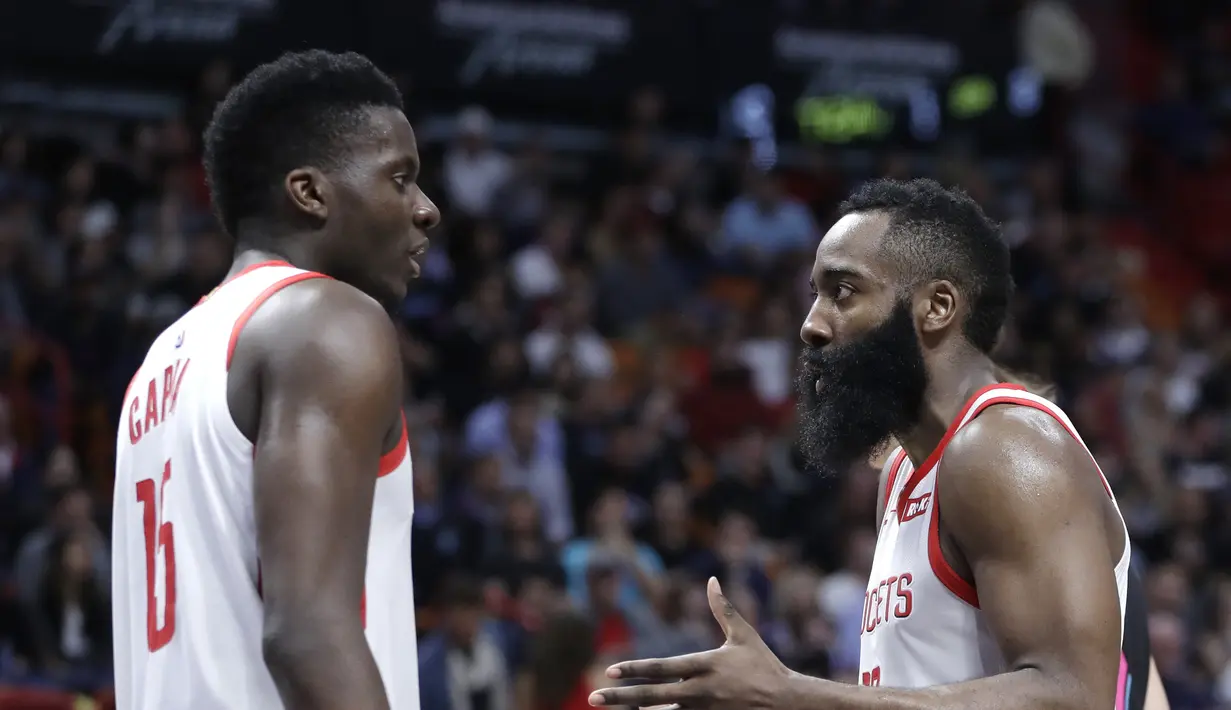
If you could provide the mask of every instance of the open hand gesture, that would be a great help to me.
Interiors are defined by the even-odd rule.
[[[716,578],[708,581],[707,594],[711,609],[723,630],[726,640],[719,649],[670,658],[632,661],[612,665],[607,671],[607,677],[615,679],[645,679],[649,684],[605,689],[593,692],[588,701],[595,706],[669,707],[684,710],[766,710],[776,707],[775,698],[784,690],[791,673],[774,655],[757,633],[734,608],[722,592]]]

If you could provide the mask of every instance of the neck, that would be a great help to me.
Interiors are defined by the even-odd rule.
[[[974,350],[964,348],[962,352],[943,359],[943,364],[932,371],[924,400],[924,404],[919,423],[908,433],[898,438],[915,467],[921,466],[939,445],[949,427],[975,392],[988,385],[998,382],[992,363],[987,356]]]
[[[236,238],[238,245],[229,276],[253,264],[269,261],[285,261],[298,268],[310,271],[322,272],[323,265],[311,247],[315,240],[308,234],[281,236],[276,235],[266,225],[240,224]]]

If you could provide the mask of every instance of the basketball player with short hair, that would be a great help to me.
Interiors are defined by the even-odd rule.
[[[843,215],[818,245],[812,277],[815,299],[803,326],[801,445],[816,469],[839,476],[891,438],[903,444],[888,456],[878,501],[879,536],[863,614],[860,687],[802,676],[787,670],[723,596],[716,580],[709,581],[710,602],[728,640],[720,649],[688,656],[616,664],[609,677],[660,682],[596,691],[591,704],[753,710],[1072,709],[1123,707],[1125,689],[1121,650],[1130,556],[1128,535],[1110,487],[1068,418],[1054,403],[1001,380],[989,355],[1005,320],[1012,290],[1008,250],[996,227],[972,199],[929,180],[880,181],[865,184],[843,205]]]
[[[205,163],[216,213],[238,246],[227,280],[156,339],[128,389],[119,428],[113,530],[113,591],[117,706],[126,710],[405,709],[419,707],[410,549],[413,482],[402,405],[402,371],[395,328],[383,305],[401,301],[439,213],[415,182],[420,168],[416,142],[395,83],[362,56],[311,51],[287,55],[252,72],[221,102],[205,135]]]

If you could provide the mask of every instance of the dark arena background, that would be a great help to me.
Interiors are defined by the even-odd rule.
[[[201,130],[228,87],[256,64],[305,47],[361,51],[398,80],[425,159],[421,183],[444,213],[419,280],[398,312],[416,486],[414,555],[422,706],[427,710],[576,710],[611,660],[692,652],[722,642],[704,599],[704,579],[717,574],[734,602],[791,669],[855,682],[865,582],[875,541],[876,470],[870,465],[833,480],[809,473],[794,449],[794,369],[813,249],[849,188],[868,178],[926,176],[966,189],[1000,222],[1013,250],[1017,293],[997,359],[1050,383],[1113,484],[1143,572],[1153,653],[1176,710],[1231,708],[1231,333],[1224,324],[1231,280],[1231,10],[1218,0],[651,0],[542,2],[519,0],[10,0],[0,3],[0,710],[111,707],[109,541],[115,426],[124,389],[152,338],[221,280],[234,247],[212,218],[200,160]],[[463,646],[483,662],[464,689],[448,670]]]

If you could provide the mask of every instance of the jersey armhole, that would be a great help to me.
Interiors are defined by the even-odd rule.
[[[948,590],[960,599],[975,608],[979,609],[979,601],[975,585],[963,578],[945,559],[939,531],[939,472],[933,483],[931,520],[929,524],[928,555],[930,565],[935,575]],[[1083,446],[1093,463],[1108,496],[1114,501],[1114,494],[1103,472],[1072,426],[1051,407],[1022,394],[994,396],[984,401],[968,416],[967,423],[989,407],[1002,404],[1014,404],[1042,411],[1057,421],[1073,439]],[[1126,530],[1126,550],[1129,543]]]
[[[228,344],[226,356],[226,370],[230,369],[239,338],[245,326],[261,305],[278,292],[289,286],[302,281],[319,278],[331,278],[326,275],[314,272],[301,272],[279,280],[264,289],[253,300],[241,313],[233,325]]]
[[[884,505],[883,510],[886,514],[889,509],[889,502],[902,466],[905,460],[907,453],[904,448],[899,448],[898,454],[892,460],[886,478],[885,488],[883,492],[883,497]]]
[[[408,431],[404,411],[400,421],[401,432],[398,441],[393,448],[381,456],[378,477],[384,477],[394,472],[405,459],[408,453]]]

